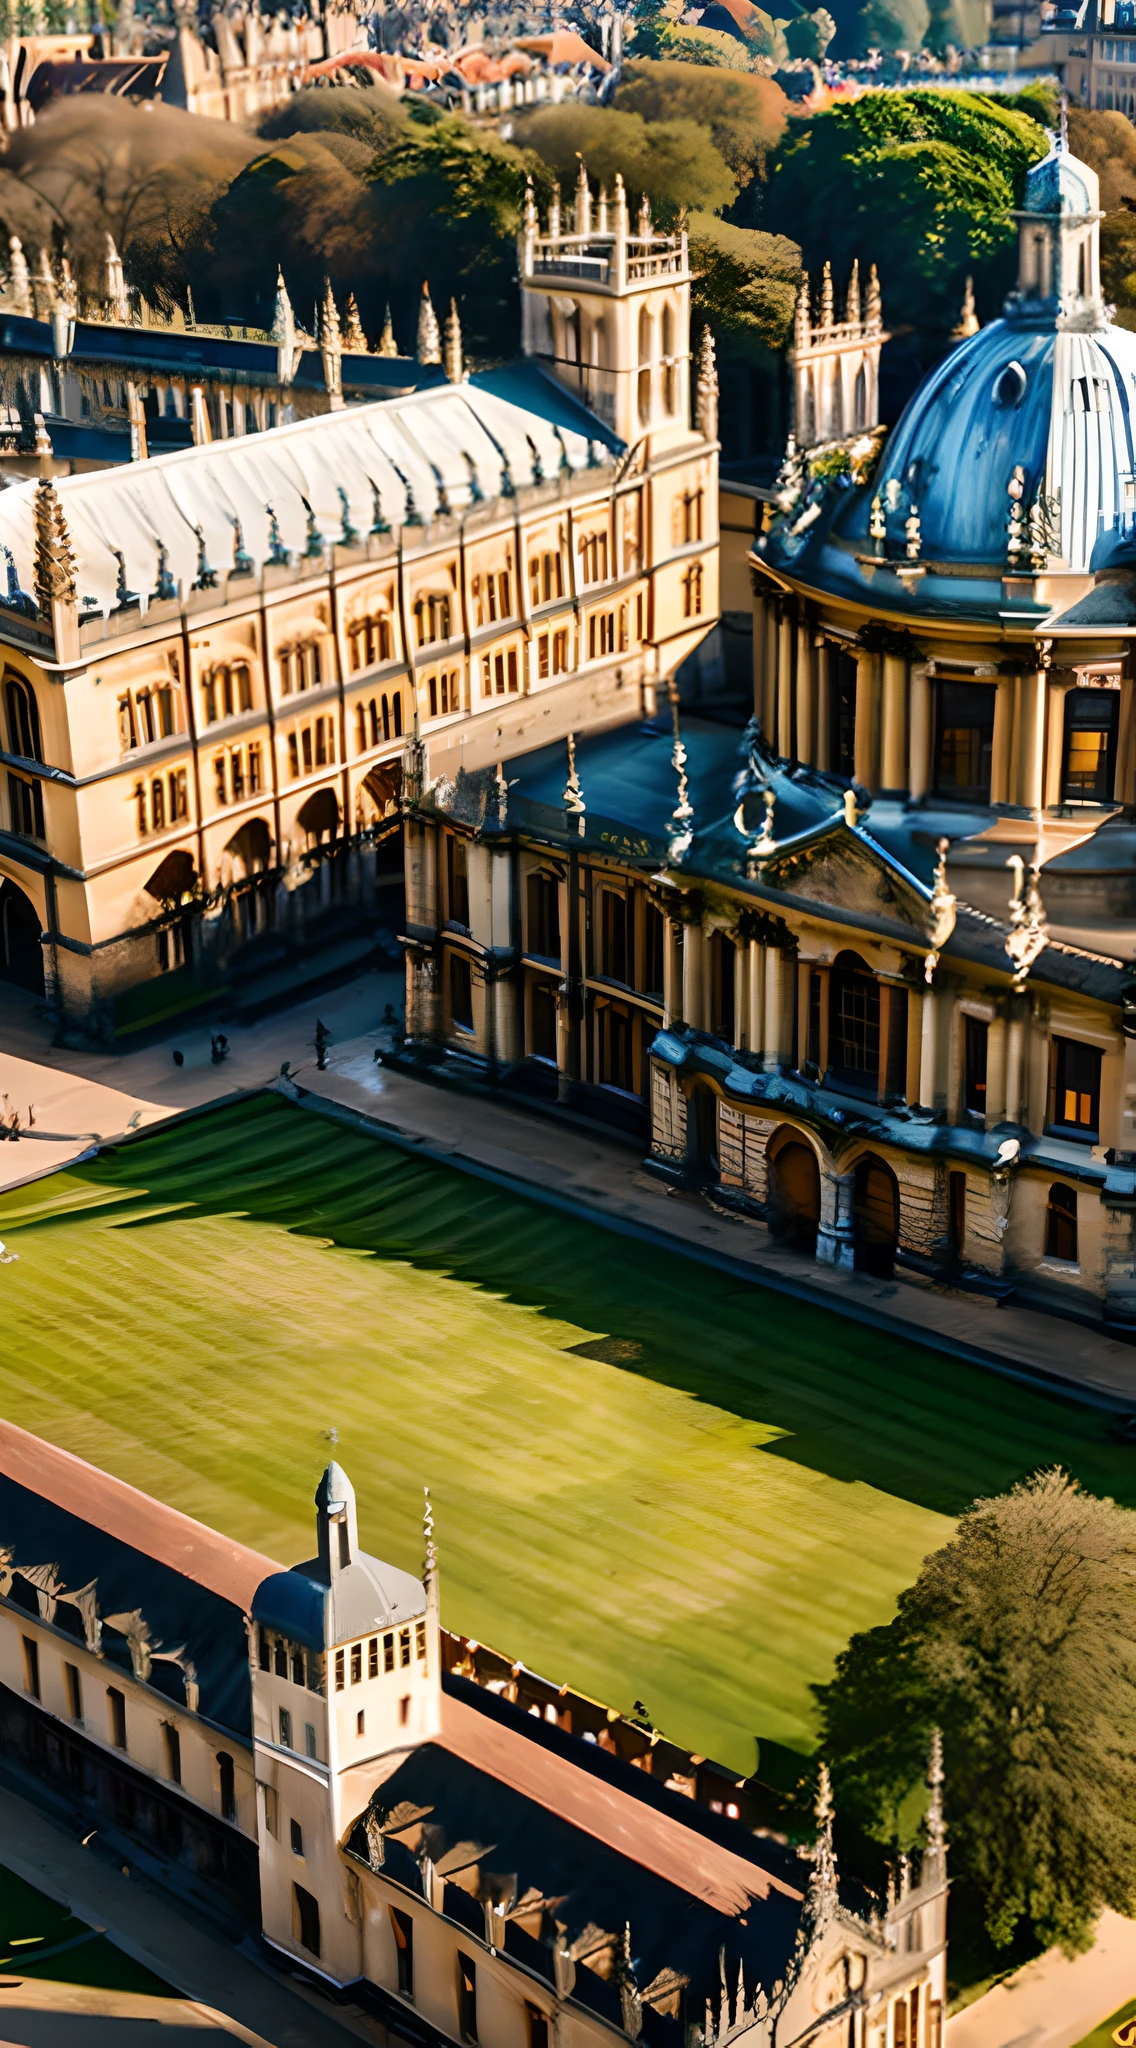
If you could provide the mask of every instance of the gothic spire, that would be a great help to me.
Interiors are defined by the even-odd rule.
[[[822,280],[821,315],[820,324],[824,329],[831,329],[834,323],[834,302],[831,263],[827,261],[823,265]]]
[[[882,323],[882,312],[880,288],[876,266],[874,262],[870,268],[866,300],[866,327],[871,331],[878,331]]]
[[[820,1766],[815,1814],[818,1832],[813,1852],[813,1869],[809,1886],[809,1898],[815,1912],[827,1912],[836,1904],[838,1895],[836,1858],[833,1843],[833,1824],[834,1810],[828,1766],[822,1762]]]
[[[339,316],[329,279],[325,277],[324,295],[319,311],[319,341],[329,402],[333,410],[342,407],[342,337]]]
[[[569,732],[566,741],[568,771],[563,796],[564,807],[567,814],[577,819],[580,837],[584,837],[586,806],[577,770],[574,732]]]
[[[586,236],[591,233],[591,192],[585,163],[581,155],[579,165],[575,196],[575,235]]]
[[[861,298],[858,259],[854,259],[851,272],[846,301],[845,322],[850,325],[859,326],[861,319]]]
[[[398,350],[393,331],[391,310],[388,302],[385,308],[383,328],[376,352],[380,357],[389,359],[397,357]]]
[[[944,1776],[941,1732],[937,1726],[932,1729],[926,1782],[930,1795],[926,1819],[927,1855],[942,1858],[947,1847],[942,1798]]]
[[[31,284],[28,266],[20,238],[12,234],[9,241],[10,268],[9,273],[9,293],[14,310],[19,314],[30,315],[32,310]]]
[[[346,315],[343,336],[343,347],[346,352],[357,353],[368,353],[368,345],[361,321],[356,299],[354,293],[349,293],[346,305]]]
[[[424,280],[420,305],[417,336],[417,359],[420,365],[440,364],[442,360],[441,339],[437,321],[429,294],[428,282]]]
[[[34,586],[40,618],[50,621],[54,603],[73,604],[76,596],[76,561],[64,516],[53,481],[44,477],[37,486],[35,497],[36,547],[34,565]]]
[[[952,339],[967,339],[979,331],[980,323],[977,319],[972,277],[968,275],[966,279],[965,291],[960,313],[960,320],[953,332]]]
[[[794,330],[794,342],[798,351],[809,348],[811,339],[811,315],[809,277],[807,272],[803,272],[799,286],[795,311]]]
[[[698,346],[695,403],[695,424],[706,440],[713,442],[718,439],[718,406],[719,390],[714,341],[709,325],[703,325]]]
[[[451,383],[457,385],[462,383],[464,374],[461,326],[455,299],[451,299],[450,308],[445,320],[443,358],[445,373]]]
[[[280,347],[292,348],[295,340],[295,317],[281,268],[278,272],[271,337]]]

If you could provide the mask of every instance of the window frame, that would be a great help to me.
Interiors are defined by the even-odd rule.
[[[1050,1040],[1049,1131],[1053,1134],[1092,1144],[1099,1142],[1101,1098],[1104,1053],[1102,1047],[1054,1032]],[[1076,1077],[1070,1087],[1069,1065],[1076,1066],[1079,1059],[1086,1066],[1095,1061],[1095,1070],[1087,1088]],[[1063,1114],[1070,1096],[1075,1097],[1078,1116],[1073,1122]],[[1089,1120],[1081,1122],[1079,1113],[1084,1098],[1088,1100]]]

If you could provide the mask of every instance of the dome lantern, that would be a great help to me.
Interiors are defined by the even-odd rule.
[[[1009,317],[1057,319],[1058,325],[1090,330],[1106,324],[1100,293],[1099,242],[1099,183],[1095,172],[1058,143],[1027,175],[1023,206],[1016,215],[1019,225],[1019,270],[1017,290],[1006,307]]]

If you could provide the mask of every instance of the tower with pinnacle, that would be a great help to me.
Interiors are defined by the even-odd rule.
[[[878,275],[872,264],[866,290],[862,289],[858,263],[854,261],[839,318],[831,266],[824,263],[818,305],[814,306],[808,273],[801,275],[789,358],[791,366],[794,438],[799,450],[872,430],[879,421],[879,365],[882,346],[890,338],[883,329]]]

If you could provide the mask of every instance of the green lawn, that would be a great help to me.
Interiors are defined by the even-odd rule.
[[[620,1707],[640,1698],[667,1733],[745,1770],[754,1767],[754,1735],[802,1748],[811,1742],[810,1691],[851,1631],[880,1622],[964,1505],[1042,1464],[1063,1460],[1094,1488],[1136,1501],[1136,1453],[1107,1440],[1100,1417],[562,1215],[267,1097],[192,1121],[0,1199],[0,1235],[20,1257],[0,1270],[0,1412],[282,1560],[311,1554],[311,1494],[332,1440],[358,1491],[364,1541],[404,1568],[420,1566],[421,1485],[429,1481],[437,1508],[444,1620]]]
[[[125,1953],[106,1937],[6,1868],[0,1867],[0,1976],[43,1979],[152,1996],[177,1996],[171,1987]]]
[[[1136,1998],[1132,1998],[1078,2043],[1076,2048],[1111,2048],[1116,2034],[1120,2033],[1121,2038],[1116,2048],[1133,2048],[1136,2043]]]

